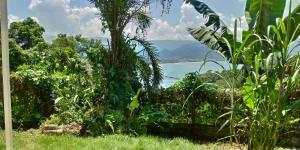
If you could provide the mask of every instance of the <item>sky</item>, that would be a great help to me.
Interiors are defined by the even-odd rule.
[[[40,24],[44,27],[46,31],[44,35],[46,39],[50,39],[56,36],[57,34],[62,33],[73,35],[80,34],[87,38],[108,37],[110,34],[101,32],[102,25],[98,15],[97,14],[98,10],[86,0],[8,0],[9,22],[20,21],[28,17],[32,17]],[[151,27],[147,32],[147,38],[150,40],[191,40],[193,39],[186,30],[189,27],[196,27],[205,23],[205,19],[195,11],[193,7],[183,3],[183,0],[173,0],[173,2],[169,14],[161,14],[162,9],[161,5],[154,0],[150,7],[150,14],[153,18]],[[236,18],[240,18],[239,32],[240,31],[247,28],[247,26],[244,15],[245,3],[246,0],[201,0],[210,6],[214,11],[218,13],[227,26],[233,29],[233,23]],[[129,24],[125,31],[127,33],[133,33],[134,29],[134,25]],[[295,4],[300,4],[300,0],[293,0]]]

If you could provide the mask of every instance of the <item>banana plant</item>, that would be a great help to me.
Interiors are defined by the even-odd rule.
[[[221,19],[218,14],[214,11],[207,5],[203,2],[201,2],[197,0],[186,0],[185,3],[188,4],[192,5],[198,13],[202,14],[204,18],[207,18],[207,22],[203,25],[197,28],[188,28],[188,32],[197,40],[202,43],[207,45],[210,49],[221,51],[219,52],[224,52],[226,56],[229,56],[229,49],[225,41],[221,40],[223,38],[221,37],[226,37],[228,39],[232,39],[233,37],[232,33]]]
[[[267,33],[267,29],[268,25],[276,25],[276,19],[282,17],[285,9],[286,0],[247,0],[245,12],[246,19],[250,30],[259,35],[266,35]]]
[[[226,56],[230,58],[229,52],[229,48],[224,42],[223,38],[229,39],[233,39],[232,31],[227,27],[215,11],[212,10],[209,6],[204,3],[197,0],[187,0],[186,3],[193,5],[196,11],[201,14],[208,19],[207,23],[199,27],[188,28],[189,33],[197,40],[202,43],[205,44],[212,49],[225,53]],[[276,18],[282,18],[285,10],[286,0],[247,0],[245,10],[245,14],[249,29],[243,32],[243,37],[247,37],[247,35],[253,33],[263,37],[267,35],[267,29],[269,25],[276,25]],[[289,25],[291,30],[296,32],[289,37],[292,43],[298,38],[300,34],[300,30],[299,26],[300,22],[300,3],[290,14],[294,18]],[[288,19],[283,18],[285,25],[287,25]],[[237,43],[237,41],[229,41],[230,45],[233,45],[233,43]]]

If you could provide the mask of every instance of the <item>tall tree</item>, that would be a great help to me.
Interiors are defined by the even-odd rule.
[[[9,38],[11,38],[15,40],[19,46],[20,46],[24,49],[29,49],[41,42],[44,42],[43,34],[45,31],[45,29],[38,24],[35,20],[31,18],[28,18],[23,21],[19,22],[14,22],[10,24],[9,34]]]
[[[150,0],[88,0],[92,3],[99,9],[99,14],[102,21],[104,31],[109,30],[111,38],[109,45],[108,51],[103,54],[105,59],[102,64],[106,73],[106,90],[105,97],[110,101],[123,101],[130,98],[130,91],[137,91],[132,84],[131,79],[138,74],[142,75],[147,82],[149,78],[149,74],[152,75],[152,85],[158,85],[162,77],[159,65],[158,64],[157,54],[151,43],[144,40],[142,36],[150,25],[151,19],[147,12],[150,4]],[[124,30],[130,22],[135,26],[136,36],[129,38],[129,35],[125,36]],[[145,48],[140,52],[136,52],[135,46],[138,44]],[[146,52],[148,57],[143,57],[141,52]],[[153,66],[149,68],[148,62]],[[128,88],[130,86],[129,90],[120,91]],[[145,58],[150,58],[147,60],[143,59]]]

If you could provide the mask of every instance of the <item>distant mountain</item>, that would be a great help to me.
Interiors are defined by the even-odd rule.
[[[174,40],[162,40],[158,41],[151,41],[158,50],[159,54],[159,59],[163,62],[173,62],[192,61],[202,61],[207,53],[211,51],[211,49],[207,47],[207,46],[196,41],[192,41]],[[223,60],[221,56],[214,52],[210,54],[208,58],[211,59],[218,61],[219,60]]]
[[[195,40],[194,41],[188,40],[153,40],[155,41],[151,41],[157,49],[159,54],[159,58],[161,63],[165,63],[184,62],[188,62],[203,61],[206,54],[212,50],[205,45]],[[209,54],[209,58],[218,61],[223,60],[223,58],[218,54],[214,52]],[[90,38],[92,39],[100,39],[104,45],[107,45],[107,42],[108,38],[100,37]],[[52,36],[54,37],[48,37],[47,41],[51,41],[56,37]],[[138,49],[141,49],[143,47],[138,46]]]
[[[188,62],[203,61],[206,54],[212,50],[205,45],[195,40],[194,41],[188,40],[153,40],[155,41],[151,41],[157,49],[159,54],[159,58],[162,63],[186,62]],[[209,58],[218,61],[223,59],[220,55],[214,52],[209,54]],[[107,38],[97,38],[100,39],[105,44],[107,44]],[[137,49],[142,49],[139,45]]]

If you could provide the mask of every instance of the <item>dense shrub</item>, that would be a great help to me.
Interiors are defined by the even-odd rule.
[[[114,111],[106,112],[105,113],[104,108],[95,108],[97,109],[92,109],[86,112],[84,117],[83,124],[83,134],[89,135],[96,136],[107,134],[116,133],[120,133],[121,131],[120,127],[124,116],[123,116],[122,112],[118,111]]]
[[[168,88],[154,91],[151,92],[150,97],[148,104],[152,105],[164,112],[171,114],[173,123],[193,123],[209,125],[213,125],[216,121],[219,116],[226,112],[224,108],[230,106],[230,97],[227,93],[226,89],[220,88],[214,82],[220,79],[213,79],[208,83],[203,79],[203,75],[198,73],[191,73],[187,74],[185,78],[174,85]],[[218,123],[219,124],[223,123],[221,119]]]
[[[202,80],[207,83],[213,83],[220,87],[221,88],[228,88],[227,84],[224,80],[223,78],[230,79],[233,75],[232,71],[228,70],[224,70],[220,72],[215,72],[209,71],[205,73],[199,75]],[[235,84],[236,82],[236,88],[241,88],[243,84],[245,81],[244,77],[245,73],[243,72],[242,72],[234,79],[236,79]]]
[[[99,109],[92,109],[85,114],[83,122],[83,134],[95,136],[117,133],[124,133],[132,135],[136,135],[145,134],[147,133],[147,126],[156,122],[164,120],[164,121],[168,121],[169,116],[164,113],[160,112],[149,112],[145,111],[138,115],[134,116],[127,116],[127,117],[123,115],[123,112],[114,110],[106,111],[105,112],[103,108]]]

